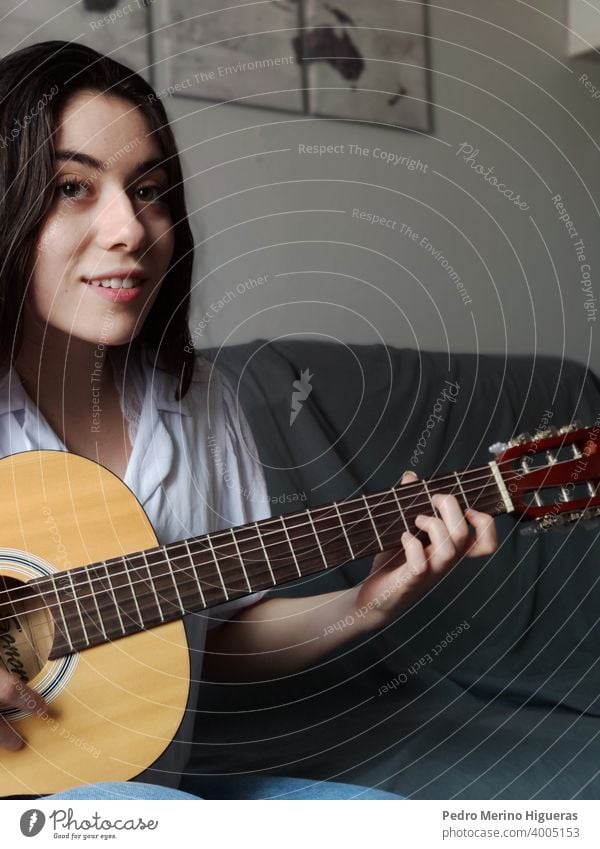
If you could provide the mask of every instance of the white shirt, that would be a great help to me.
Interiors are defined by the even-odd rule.
[[[264,475],[249,426],[228,382],[218,369],[197,353],[193,379],[182,401],[175,401],[176,377],[153,366],[150,357],[141,344],[133,342],[127,359],[126,346],[105,349],[110,359],[124,414],[127,421],[132,448],[124,480],[143,507],[161,544],[267,518],[271,513]],[[208,622],[208,613],[189,614],[184,620],[190,648],[191,684],[187,711],[174,742],[155,764],[156,772],[141,775],[139,779],[177,786],[190,753],[206,630],[265,595],[260,592],[211,609],[212,623]],[[11,368],[0,381],[0,457],[27,450],[50,449],[67,450],[26,392],[15,369]]]

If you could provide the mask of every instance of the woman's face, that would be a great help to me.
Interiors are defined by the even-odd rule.
[[[36,263],[28,296],[29,316],[39,329],[53,328],[80,339],[112,345],[124,344],[137,335],[157,295],[173,253],[172,221],[168,207],[161,197],[169,185],[166,168],[160,167],[161,151],[143,115],[130,101],[89,91],[81,91],[69,100],[62,111],[55,136],[55,194],[53,205],[42,226],[37,243]]]

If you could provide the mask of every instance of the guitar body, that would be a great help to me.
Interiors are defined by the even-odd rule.
[[[155,761],[173,739],[184,713],[189,691],[189,658],[183,622],[175,621],[52,661],[48,660],[53,638],[52,618],[37,600],[28,617],[0,630],[0,656],[7,667],[48,699],[48,716],[33,716],[25,703],[23,711],[1,711],[27,743],[19,752],[0,751],[0,795],[48,794],[91,782],[131,779]],[[135,497],[117,476],[90,460],[62,451],[28,451],[0,459],[0,591],[47,573],[61,571],[158,545],[153,528]]]
[[[175,736],[185,711],[189,689],[189,654],[181,616],[341,565],[359,557],[400,546],[404,528],[420,534],[415,520],[424,510],[433,512],[432,492],[453,494],[463,506],[537,521],[540,528],[600,516],[600,425],[585,429],[576,422],[559,429],[555,427],[491,446],[496,459],[483,466],[334,503],[158,546],[155,534],[141,506],[120,479],[96,463],[63,451],[27,451],[0,460],[0,665],[37,690],[48,702],[48,714],[39,716],[23,691],[23,707],[0,710],[28,743],[19,752],[0,751],[0,796],[51,793],[85,783],[132,778],[154,763]]]

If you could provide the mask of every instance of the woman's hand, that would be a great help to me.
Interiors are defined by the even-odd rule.
[[[428,533],[431,543],[425,546],[416,536],[405,532],[402,537],[403,548],[396,551],[385,551],[376,555],[369,575],[357,588],[356,611],[368,629],[380,627],[390,622],[416,601],[442,578],[463,557],[473,557],[491,554],[498,546],[497,533],[493,518],[488,514],[473,510],[463,511],[455,497],[450,495],[434,494],[431,499],[440,517],[419,515],[415,521],[418,528]],[[401,484],[413,483],[419,478],[411,472],[406,472],[402,478]],[[475,535],[471,536],[469,524],[475,529]]]
[[[43,698],[36,692],[22,683],[18,677],[0,669],[0,707],[10,707],[30,710],[34,709],[40,713],[45,712],[46,704]],[[0,716],[0,747],[14,751],[23,747],[24,741],[7,720]]]

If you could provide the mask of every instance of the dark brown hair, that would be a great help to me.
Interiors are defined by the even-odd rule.
[[[161,150],[169,178],[169,188],[162,198],[169,207],[173,224],[174,248],[172,260],[157,297],[137,337],[154,351],[154,361],[178,377],[177,401],[186,394],[191,379],[195,357],[188,327],[189,302],[194,246],[186,211],[182,172],[176,143],[163,106],[150,85],[138,73],[84,45],[61,41],[46,41],[21,49],[0,60],[0,370],[5,371],[15,360],[22,341],[22,306],[33,264],[34,249],[42,223],[52,204],[54,195],[54,136],[60,111],[74,94],[84,89],[125,98],[142,112]]]

